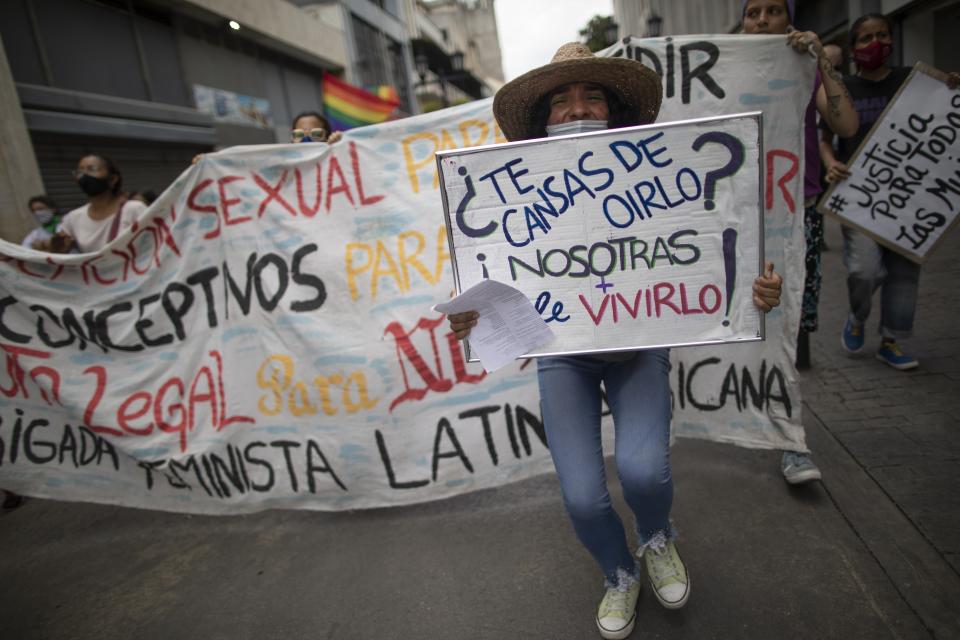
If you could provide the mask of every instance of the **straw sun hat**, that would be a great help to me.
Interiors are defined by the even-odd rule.
[[[591,82],[602,86],[619,97],[630,112],[630,125],[652,122],[658,113],[662,97],[661,77],[635,60],[624,58],[596,57],[585,44],[573,42],[560,47],[549,64],[529,71],[503,86],[495,95],[493,109],[497,121],[507,140],[529,139],[543,134],[536,131],[534,121],[536,108],[540,100],[554,89],[573,82]]]

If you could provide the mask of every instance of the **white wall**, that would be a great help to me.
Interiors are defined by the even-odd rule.
[[[347,67],[347,53],[343,33],[316,16],[282,0],[183,0],[186,4],[238,21],[243,29],[258,32],[272,39],[321,59],[331,66]]]
[[[44,189],[34,152],[23,115],[19,99],[3,45],[0,40],[0,138],[3,142],[0,146],[0,210],[4,215],[0,216],[0,237],[18,244],[35,225],[28,214],[27,201],[32,196],[42,194]]]

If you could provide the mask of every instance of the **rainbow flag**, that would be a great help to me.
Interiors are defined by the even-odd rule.
[[[363,89],[354,86],[326,72],[323,77],[323,100],[325,113],[334,131],[384,122],[399,105],[399,101],[395,95],[385,99]]]
[[[395,88],[390,85],[378,85],[374,93],[382,99],[389,101],[393,101],[399,104],[399,97]]]

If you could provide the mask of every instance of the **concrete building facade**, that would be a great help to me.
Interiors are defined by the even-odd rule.
[[[32,142],[28,133],[7,57],[0,37],[0,143],[0,210],[6,215],[0,215],[0,237],[12,240],[22,239],[35,224],[25,206],[30,197],[42,193],[43,187],[35,157]]]
[[[392,86],[400,99],[400,110],[407,115],[421,113],[415,96],[413,56],[407,25],[411,8],[405,0],[287,0],[299,7],[306,13],[338,29],[345,47],[346,57],[344,78],[355,85],[365,87]]]
[[[632,36],[641,37],[695,33],[728,33],[738,28],[740,23],[739,16],[741,0],[710,0],[710,2],[675,0],[613,0],[614,19],[618,26],[620,37]]]
[[[504,82],[500,43],[493,0],[437,0],[429,3],[420,3],[426,10],[429,18],[448,34],[450,40],[457,45],[464,54],[464,67],[468,69],[484,82],[488,89],[497,90]]]
[[[43,187],[39,189],[68,209],[84,201],[70,174],[80,156],[94,151],[114,158],[124,175],[124,188],[162,190],[189,165],[195,153],[237,144],[271,143],[288,138],[290,119],[296,112],[321,107],[321,76],[325,70],[342,75],[348,64],[347,48],[339,29],[285,1],[185,0],[158,2],[151,0],[4,0],[0,5],[0,36],[10,68],[4,79],[15,84],[17,100],[3,103],[5,122],[20,114]],[[27,206],[22,193],[13,198],[13,210]],[[29,165],[25,145],[16,152]],[[19,234],[10,231],[3,236],[15,240]]]
[[[418,76],[418,97],[424,110],[432,110],[443,106],[491,96],[504,82],[500,45],[493,0],[405,0],[411,19],[407,26],[415,55],[415,63]]]
[[[894,63],[901,65],[910,65],[919,60],[946,71],[960,70],[960,49],[954,39],[960,28],[960,0],[797,0],[797,12],[794,23],[797,28],[815,31],[825,43],[834,42],[846,48],[850,25],[860,16],[869,13],[879,13],[891,18],[894,28]],[[619,26],[619,37],[629,36],[674,35],[694,33],[732,33],[740,30],[741,0],[713,0],[706,2],[695,0],[613,0],[615,20]]]
[[[415,0],[1,0],[0,5],[0,40],[4,54],[0,66],[0,104],[4,161],[0,169],[0,236],[17,242],[33,226],[25,204],[30,196],[45,193],[69,210],[85,200],[70,175],[81,156],[94,152],[109,156],[121,167],[125,189],[162,191],[201,152],[234,145],[286,142],[292,117],[304,110],[322,110],[322,75],[327,71],[365,88],[387,85],[396,89],[402,114],[411,115],[423,112],[418,94],[442,89],[444,104],[490,96],[503,81],[499,44],[492,0],[443,0],[437,4]],[[460,51],[464,66],[453,69]],[[425,61],[422,76],[416,60]]]

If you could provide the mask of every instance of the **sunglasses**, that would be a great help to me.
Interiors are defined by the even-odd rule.
[[[299,142],[308,136],[313,140],[318,141],[326,140],[327,132],[324,128],[314,128],[309,130],[299,129],[293,129],[291,132],[291,137],[295,142]]]
[[[75,179],[79,179],[82,175],[94,175],[100,172],[104,168],[100,165],[96,164],[90,164],[71,171],[71,174]]]

